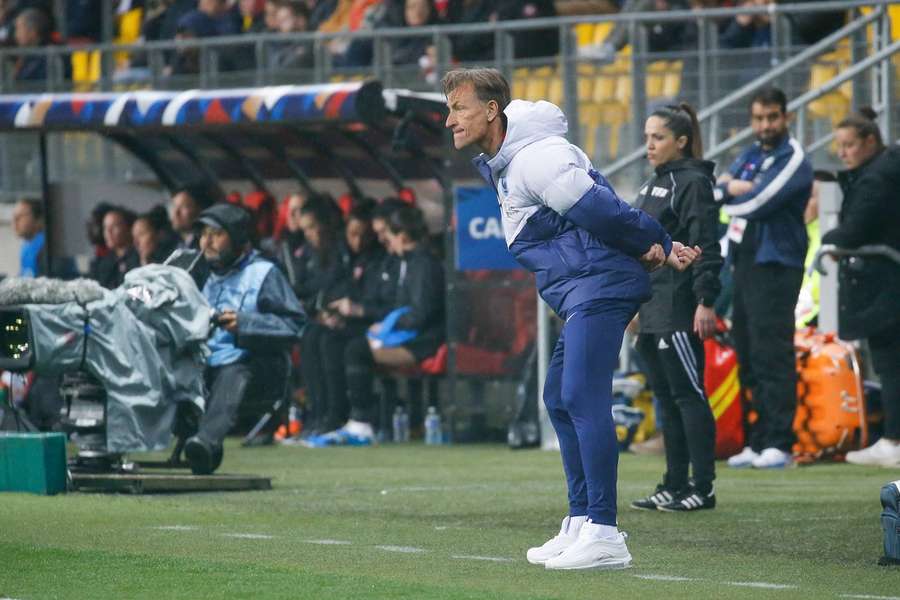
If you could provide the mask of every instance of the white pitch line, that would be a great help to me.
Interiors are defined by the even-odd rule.
[[[200,528],[195,526],[177,525],[164,525],[162,526],[153,527],[153,529],[165,531],[195,531]]]
[[[494,562],[504,563],[509,562],[514,562],[514,559],[506,557],[492,557],[488,556],[466,555],[452,555],[451,558],[461,560],[472,560]]]
[[[696,579],[687,577],[677,576],[662,575],[652,574],[644,574],[640,575],[634,575],[636,578],[648,580],[659,581],[669,581],[676,582],[693,581],[697,581]]]
[[[306,543],[320,545],[351,545],[353,542],[343,540],[323,539],[311,539],[307,540],[302,540]]]
[[[406,546],[384,545],[376,545],[375,548],[380,549],[385,551],[401,553],[414,554],[423,553],[426,551],[421,548]]]
[[[263,534],[243,533],[225,533],[221,536],[226,537],[240,539],[257,539],[261,540],[266,539],[274,539],[275,536]]]
[[[765,582],[720,582],[724,585],[765,589],[796,589],[800,586],[789,584],[781,584]]]
[[[900,600],[900,597],[894,596],[869,595],[865,594],[840,594],[839,597],[844,598],[848,598],[866,600]]]
[[[784,589],[796,589],[800,586],[789,584],[782,584],[766,582],[732,582],[728,581],[720,582],[708,579],[658,574],[638,574],[633,577],[646,580],[661,581],[684,582],[690,581],[697,582],[706,582],[730,586],[777,590]]]

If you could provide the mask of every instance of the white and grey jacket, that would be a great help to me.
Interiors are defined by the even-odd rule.
[[[656,243],[662,244],[667,256],[671,250],[671,238],[657,221],[621,200],[607,180],[594,169],[585,153],[566,140],[567,122],[561,110],[551,103],[514,100],[505,108],[506,134],[498,153],[490,158],[483,153],[472,161],[497,193],[507,245],[518,262],[535,274],[538,290],[545,301],[561,316],[575,306],[594,299],[617,298],[644,301],[650,297],[649,277],[637,259]]]

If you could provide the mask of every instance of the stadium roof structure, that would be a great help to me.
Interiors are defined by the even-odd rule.
[[[448,141],[444,127],[446,108],[442,95],[384,88],[376,81],[316,85],[180,91],[131,91],[116,93],[71,93],[0,96],[0,132],[30,131],[44,134],[56,132],[95,132],[119,144],[145,163],[170,190],[202,178],[214,184],[223,180],[248,179],[265,192],[265,180],[294,178],[311,190],[311,179],[342,178],[354,193],[360,192],[356,183],[359,178],[389,179],[399,190],[407,180],[436,178],[447,188],[453,169]]]

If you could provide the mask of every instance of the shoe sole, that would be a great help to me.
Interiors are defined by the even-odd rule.
[[[184,450],[187,461],[191,467],[191,471],[196,475],[208,475],[213,473],[212,464],[213,460],[211,455],[199,444],[187,444]],[[195,464],[199,467],[195,469]]]
[[[655,505],[654,507],[649,507],[639,506],[632,504],[628,505],[632,509],[636,510],[653,511],[657,509],[659,505]]]
[[[549,570],[584,570],[588,569],[607,570],[623,570],[631,567],[633,562],[631,557],[625,560],[619,559],[606,559],[585,565],[562,567],[554,567],[545,564],[545,568]]]
[[[660,506],[656,509],[662,512],[673,513],[682,513],[695,512],[701,510],[711,510],[715,508],[714,506],[705,506],[686,510],[678,509],[667,508]]]
[[[846,460],[846,464],[850,464],[856,466],[878,467],[887,468],[895,468],[900,467],[900,462],[858,462]]]

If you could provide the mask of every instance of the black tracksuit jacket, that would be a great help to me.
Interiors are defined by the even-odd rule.
[[[713,305],[721,289],[719,276],[723,263],[717,232],[719,207],[713,199],[713,175],[714,163],[685,157],[657,166],[653,175],[640,189],[635,206],[658,220],[673,240],[692,246],[701,246],[702,256],[683,273],[664,266],[650,274],[653,296],[640,309],[640,333],[668,333],[676,331],[692,332],[695,309],[700,301],[706,306]]]

